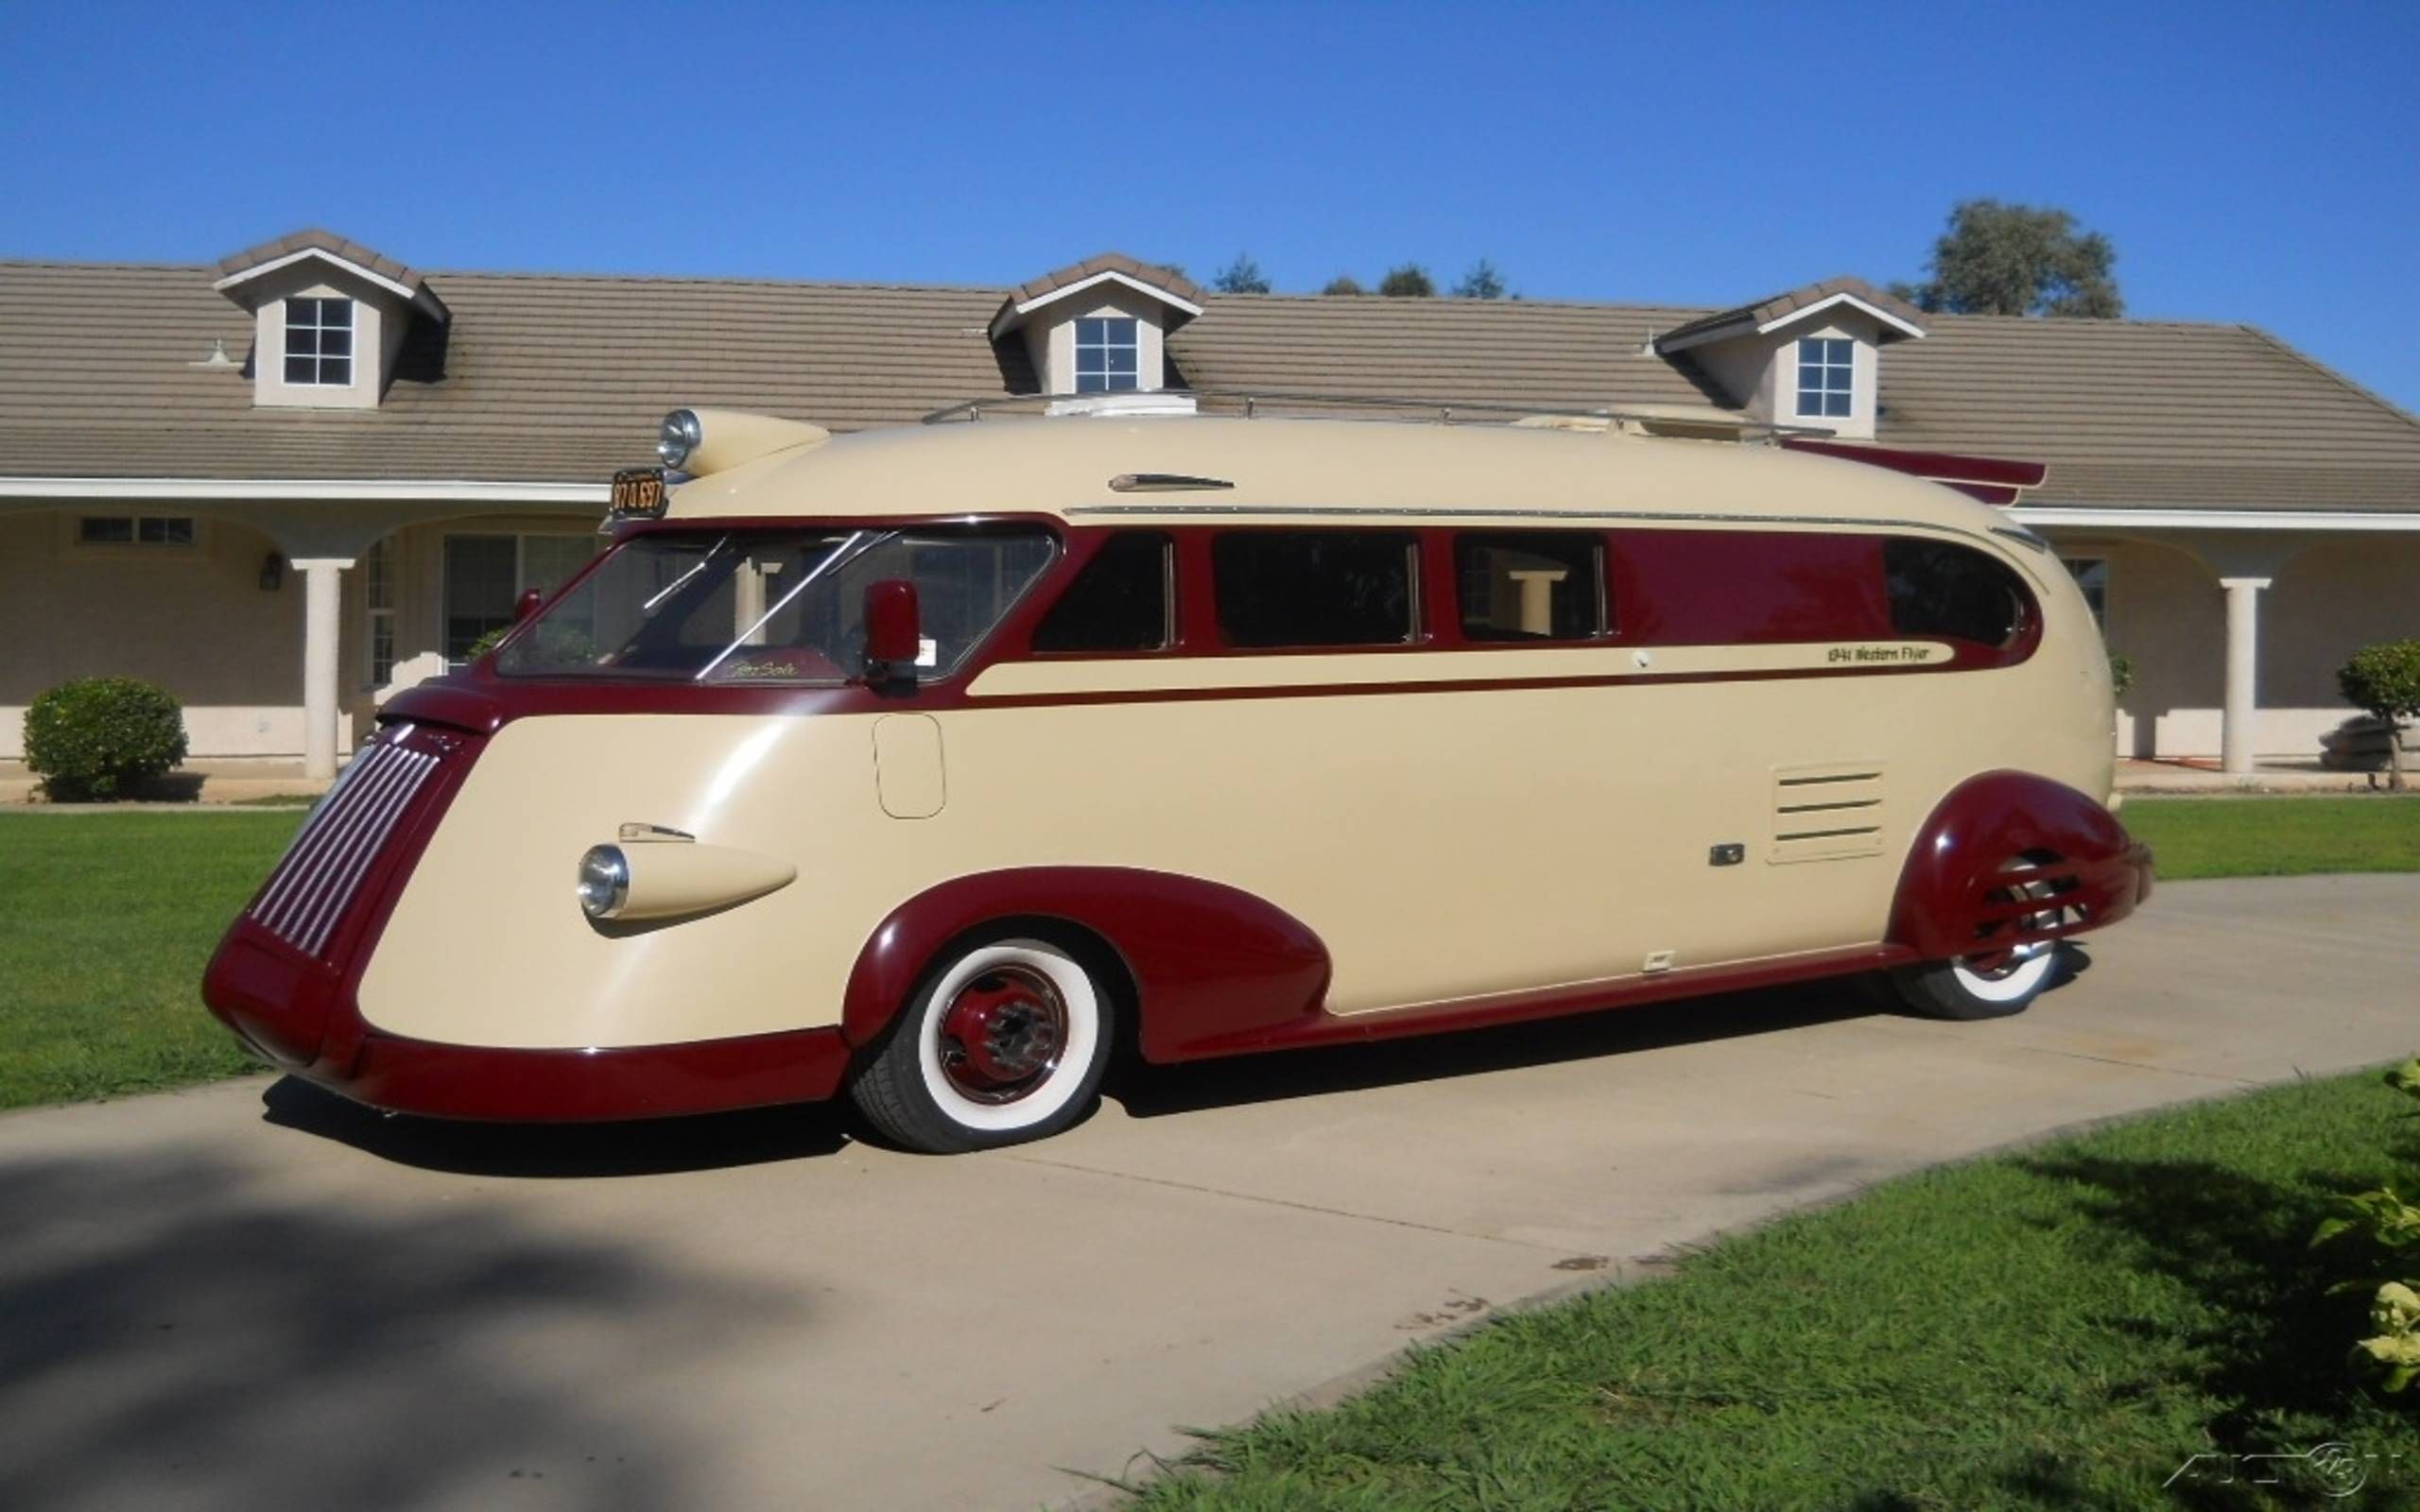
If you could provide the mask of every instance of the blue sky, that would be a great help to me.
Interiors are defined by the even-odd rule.
[[[325,224],[418,266],[655,272],[1001,284],[1113,247],[1209,274],[1244,249],[1287,290],[1416,258],[1447,281],[1485,255],[1530,298],[1731,303],[1833,273],[1914,277],[1952,201],[1974,195],[2064,206],[2114,239],[2130,314],[2262,324],[2410,409],[2420,408],[2420,5],[1631,6],[761,5],[114,5],[0,3],[0,255],[200,262],[304,224]]]

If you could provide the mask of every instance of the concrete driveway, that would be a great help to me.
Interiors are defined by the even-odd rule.
[[[2094,942],[2080,975],[2017,1021],[1964,1026],[1878,1015],[1841,987],[1710,1000],[1438,1040],[1154,1072],[1071,1136],[1012,1153],[941,1160],[859,1146],[824,1109],[588,1130],[468,1129],[382,1120],[299,1086],[258,1078],[180,1094],[0,1117],[0,1501],[20,1507],[1013,1507],[1058,1502],[1186,1442],[1175,1425],[1233,1421],[1474,1316],[1862,1183],[2076,1122],[2386,1059],[2420,1048],[2420,876],[2169,885],[2141,917]]]

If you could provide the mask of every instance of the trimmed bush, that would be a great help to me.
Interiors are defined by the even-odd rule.
[[[2134,682],[2134,669],[2130,659],[2122,654],[2113,652],[2108,655],[2114,695],[2120,697],[2127,694]]]
[[[54,801],[109,800],[120,797],[128,785],[164,774],[183,759],[188,747],[179,702],[166,691],[147,682],[127,678],[95,678],[68,682],[39,695],[26,713],[24,734],[26,765],[43,779],[43,793]]]
[[[2420,640],[2404,640],[2370,645],[2358,650],[2338,671],[2339,689],[2346,701],[2365,711],[2387,727],[2390,785],[2398,789],[2404,785],[2400,731],[2402,722],[2420,715]]]

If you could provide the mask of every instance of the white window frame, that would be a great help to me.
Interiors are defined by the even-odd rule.
[[[595,555],[595,545],[588,533],[576,530],[552,531],[459,530],[443,532],[438,544],[439,592],[435,639],[439,651],[447,652],[450,584],[448,578],[446,543],[458,538],[510,539],[514,542],[513,593],[515,600],[531,586],[528,579],[528,542],[534,539],[589,541],[591,556]],[[448,652],[445,662],[449,670],[458,670],[468,665],[468,662],[455,659]]]
[[[1795,415],[1801,419],[1845,419],[1853,417],[1856,404],[1856,339],[1846,336],[1806,336],[1794,342]],[[1810,369],[1817,376],[1817,385],[1811,388],[1806,381]],[[1829,404],[1837,396],[1841,407],[1834,411]],[[1836,386],[1832,380],[1837,373],[1840,381]]]
[[[103,509],[98,511],[79,511],[67,517],[67,544],[75,552],[97,555],[186,556],[200,553],[205,540],[206,522],[195,515],[141,513]],[[121,541],[90,541],[84,537],[85,521],[122,520],[129,524],[129,540]],[[142,539],[146,523],[159,524],[164,527],[170,522],[182,522],[185,527],[185,539],[178,541]]]
[[[289,296],[285,301],[285,329],[281,351],[280,381],[287,387],[301,388],[322,387],[349,388],[353,386],[359,357],[357,302],[347,296]],[[324,332],[344,331],[347,352],[333,356],[320,351]],[[295,351],[296,335],[308,332],[313,335],[312,350],[306,353]],[[299,360],[310,363],[311,377],[295,378],[292,364]],[[342,306],[342,324],[333,324],[327,318],[329,305]],[[342,379],[326,377],[330,364],[342,364]],[[310,306],[313,318],[308,323],[298,318],[302,305]]]
[[[2100,586],[2100,601],[2095,606],[2087,595],[2087,604],[2105,643],[2115,577],[2113,558],[2104,552],[2078,552],[2058,554],[2061,563],[2077,581],[2080,592],[2084,590],[2079,567],[2097,565],[2100,568],[2101,581]]]
[[[1071,334],[1074,338],[1072,378],[1075,392],[1081,394],[1140,391],[1142,338],[1140,318],[1130,316],[1079,317]],[[1108,367],[1108,353],[1126,350],[1133,354],[1133,366],[1122,373]],[[1087,343],[1083,338],[1085,327],[1096,322],[1103,328],[1103,340]],[[1086,353],[1098,353],[1099,368],[1087,369]],[[1111,339],[1110,328],[1123,325],[1125,339]],[[1087,376],[1098,378],[1098,387],[1086,387]]]
[[[365,632],[363,639],[366,687],[378,688],[391,681],[396,660],[396,613],[401,558],[396,537],[390,536],[374,542],[361,557]],[[382,638],[385,666],[380,665]]]

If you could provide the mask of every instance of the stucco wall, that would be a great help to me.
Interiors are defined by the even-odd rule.
[[[21,757],[23,710],[41,691],[74,678],[123,674],[162,683],[184,703],[190,751],[197,757],[299,752],[302,592],[299,575],[289,571],[276,593],[257,587],[262,561],[276,549],[268,537],[231,521],[201,516],[194,548],[86,547],[75,544],[77,513],[43,511],[0,514],[0,758]],[[182,515],[189,510],[152,506],[142,512]]]
[[[2288,559],[2260,599],[2259,714],[2254,747],[2258,756],[2308,759],[2317,755],[2319,737],[2352,713],[2337,698],[2333,673],[2354,648],[2378,641],[2420,636],[2420,538],[2367,533],[2309,547]],[[2095,541],[2061,538],[2061,552],[2109,559],[2108,641],[2135,664],[2135,683],[2121,702],[2118,750],[2138,757],[2215,757],[2220,753],[2224,674],[2225,598],[2215,573],[2198,558],[2179,548],[2138,540]]]

